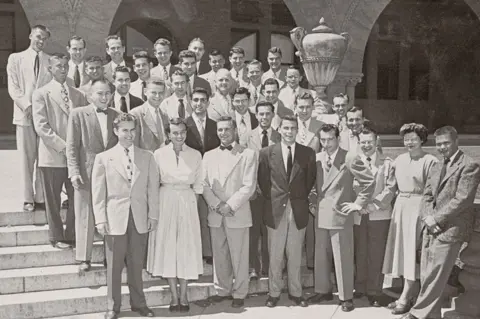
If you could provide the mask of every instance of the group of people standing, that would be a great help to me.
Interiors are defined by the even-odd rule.
[[[404,289],[399,299],[388,304],[394,314],[404,314],[411,319],[440,318],[440,298],[463,242],[469,241],[474,217],[472,207],[480,176],[480,166],[459,149],[457,132],[452,126],[443,127],[434,132],[437,149],[444,159],[443,164],[422,149],[429,133],[422,124],[405,124],[400,130],[407,152],[394,159],[384,156],[377,133],[358,107],[350,107],[347,95],[335,95],[331,114],[315,113],[316,93],[299,86],[303,76],[298,68],[281,66],[281,49],[273,47],[268,52],[269,71],[263,73],[261,61],[255,60],[245,63],[245,51],[237,46],[229,51],[230,70],[225,69],[225,57],[217,49],[209,53],[210,71],[202,74],[205,49],[201,38],[192,39],[188,49],[179,52],[178,65],[171,65],[172,47],[167,39],[158,39],[153,46],[158,65],[154,68],[147,51],[134,53],[132,67],[124,59],[125,48],[119,35],[108,36],[105,42],[111,61],[104,65],[99,56],[85,58],[86,42],[81,37],[73,36],[67,44],[67,53],[45,54],[43,50],[51,32],[43,25],[32,26],[29,49],[10,55],[7,67],[9,92],[14,102],[14,121],[24,174],[26,211],[37,209],[45,202],[51,244],[58,249],[74,248],[80,271],[90,271],[95,232],[104,236],[108,292],[108,310],[104,318],[117,318],[121,304],[121,273],[126,264],[132,310],[143,316],[154,316],[143,294],[142,270],[167,279],[171,289],[170,311],[188,311],[187,286],[203,273],[203,262],[213,263],[217,294],[208,300],[216,303],[230,298],[233,307],[243,307],[250,281],[268,275],[269,285],[268,307],[275,307],[279,300],[286,270],[289,299],[299,306],[333,300],[331,274],[334,270],[342,311],[354,310],[353,299],[367,296],[372,306],[387,306],[382,290],[384,274],[404,278]],[[315,294],[307,300],[303,294],[301,273],[302,255],[315,276]],[[60,215],[62,187],[69,197],[65,230]],[[420,290],[415,288],[420,278]]]

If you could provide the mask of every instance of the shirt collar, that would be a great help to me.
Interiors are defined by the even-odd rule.
[[[76,65],[77,67],[77,64],[74,63],[73,60],[70,59],[68,63],[69,63],[69,67],[74,68],[75,68]],[[78,64],[79,69],[83,69],[84,61],[82,61]]]
[[[339,149],[341,148],[339,147],[338,146],[336,150],[332,155],[331,153],[330,158],[332,162],[333,163],[335,159]],[[329,156],[327,152],[325,152],[325,160],[327,160],[328,156]]]
[[[31,57],[35,58],[36,54],[37,56],[37,51],[34,50],[30,47],[26,50]],[[39,51],[38,53],[39,57],[41,57],[42,51]]]
[[[370,163],[374,164],[376,162],[377,156],[377,152],[374,152],[370,157]],[[362,151],[360,156],[365,163],[368,163],[367,157]]]
[[[307,131],[309,127],[311,122],[312,117],[311,116],[308,120],[304,121],[306,125]],[[299,126],[300,128],[300,125],[303,125],[302,120],[301,121],[299,117],[298,119],[297,117]]]
[[[119,66],[126,66],[125,64],[125,60],[123,60],[120,64],[116,64],[112,59],[111,63],[112,61],[112,69],[114,70]]]
[[[150,109],[154,114],[156,110],[161,108],[159,107],[161,106],[156,107],[152,106],[148,101],[144,102],[147,104],[148,109]]]
[[[266,130],[267,132],[267,136],[270,137],[272,133],[272,129],[273,130],[271,126]],[[263,130],[260,126],[259,124],[258,129],[258,131],[261,138],[263,137]]]
[[[120,100],[122,96],[117,92],[115,92],[114,96],[115,102],[114,100],[115,104],[120,103]],[[130,100],[128,92],[125,96],[125,97],[127,104]]]
[[[200,123],[200,119],[196,113],[194,111],[192,114],[192,117],[196,123]],[[203,126],[205,126],[207,117],[206,115],[203,119]]]
[[[134,147],[133,143],[130,147],[127,148],[125,148],[119,143],[117,143],[117,147],[123,152],[125,152],[125,149],[128,149],[130,157],[131,156],[132,156],[134,151]]]
[[[283,141],[279,143],[281,143],[281,146],[284,151],[288,151],[288,147],[289,145],[284,144]],[[296,143],[292,143],[294,144],[290,145],[291,147],[291,151],[293,152],[295,151]]]
[[[459,148],[449,159],[450,160],[448,164],[448,166],[451,166],[456,157],[460,150]]]

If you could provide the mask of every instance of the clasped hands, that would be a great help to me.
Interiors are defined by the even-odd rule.
[[[221,201],[217,206],[210,206],[210,209],[215,212],[225,217],[230,217],[234,216],[234,213],[230,206],[225,202]]]
[[[422,220],[424,222],[429,233],[433,235],[436,235],[442,232],[442,230],[435,220],[432,216],[428,216]]]

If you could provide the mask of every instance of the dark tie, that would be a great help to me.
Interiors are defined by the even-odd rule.
[[[126,100],[125,96],[122,96],[120,99],[121,105],[120,110],[125,113],[127,113],[128,112]]]
[[[220,150],[222,150],[222,151],[226,149],[230,151],[233,149],[233,146],[231,145],[226,146],[220,145]]]
[[[39,55],[38,51],[35,58],[34,67],[34,73],[36,78],[38,78],[39,72],[40,63],[39,59]]]
[[[80,76],[79,69],[78,65],[75,66],[74,79],[74,84],[77,89],[80,85]]]
[[[439,182],[438,185],[440,185],[446,174],[447,167],[449,162],[450,162],[450,158],[445,158],[443,164],[440,174]]]
[[[125,153],[127,157],[127,164],[128,162],[126,169],[127,167],[127,174],[129,183],[131,183],[133,176],[132,163],[131,158],[129,154],[129,151],[126,147],[125,149]]]
[[[371,157],[367,157],[366,160],[367,158],[369,168],[372,169],[371,159],[372,161]]]
[[[108,111],[106,110],[108,109],[104,109],[96,108],[96,112],[99,113],[104,113],[106,116]]]
[[[287,165],[287,175],[288,179],[290,179],[291,171],[292,171],[293,163],[292,155],[291,146],[287,146],[288,150]]]
[[[268,134],[267,130],[263,130],[262,133],[263,137],[262,135],[261,147],[263,148],[268,146]]]
[[[183,100],[184,99],[178,99],[179,103],[178,110],[178,116],[181,118],[185,119],[185,106]]]
[[[141,96],[143,101],[146,101],[147,99],[145,95],[146,83],[145,81],[142,81],[142,92]]]

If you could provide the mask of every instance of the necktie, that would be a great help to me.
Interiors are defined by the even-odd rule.
[[[163,139],[164,133],[162,127],[162,122],[160,114],[160,109],[161,108],[157,107],[155,109],[155,118],[157,131],[160,142],[161,145],[163,143]]]
[[[146,101],[147,99],[145,95],[146,83],[145,81],[142,81],[142,91],[141,96],[143,101]]]
[[[263,130],[262,133],[263,137],[262,135],[261,147],[263,148],[268,146],[268,134],[267,130]]]
[[[166,66],[163,66],[164,78],[164,80],[168,80],[169,78],[169,76]]]
[[[127,176],[129,183],[131,183],[133,176],[132,162],[129,154],[129,150],[125,148],[125,153],[127,157],[127,167],[126,165],[127,171]]]
[[[185,107],[183,99],[178,99],[179,103],[178,108],[178,116],[181,118],[185,119]]]
[[[254,90],[254,103],[256,104],[258,99],[258,95],[256,87]]]
[[[450,162],[450,158],[445,158],[443,164],[442,168],[440,173],[439,184],[440,185],[446,174],[447,167],[449,162]]]
[[[301,133],[300,144],[304,145],[303,144],[305,143],[307,130],[306,123],[305,121],[302,121],[302,131]]]
[[[34,64],[34,70],[35,78],[38,79],[40,63],[39,58],[39,54],[37,51]]]
[[[287,175],[289,181],[290,179],[290,177],[293,166],[293,160],[292,155],[291,146],[287,146],[288,150],[287,165]]]
[[[330,156],[328,154],[327,158],[326,167],[327,172],[331,169],[332,165],[332,161]]]
[[[367,157],[366,160],[367,160],[369,169],[372,169],[372,166],[371,159],[372,161],[371,157]]]
[[[78,65],[75,66],[74,79],[74,84],[77,89],[80,85],[80,76],[79,69]]]
[[[220,145],[220,150],[222,150],[222,151],[226,149],[229,151],[231,151],[233,148],[233,146],[231,145],[226,146]]]
[[[126,99],[123,95],[120,99],[121,105],[120,109],[122,112],[127,113],[128,111],[127,106]]]
[[[205,134],[204,129],[204,119],[202,118],[198,118],[200,126],[199,124],[199,132],[202,142],[203,145],[204,143],[204,132]]]
[[[239,81],[239,75],[240,71],[236,71],[236,78],[237,84]]]
[[[107,109],[104,109],[96,108],[96,112],[98,113],[102,113],[106,115],[107,115]]]
[[[68,112],[70,107],[69,102],[70,101],[69,99],[68,92],[64,85],[62,85],[62,89],[61,92],[62,98],[64,102],[65,106],[67,110]]]

